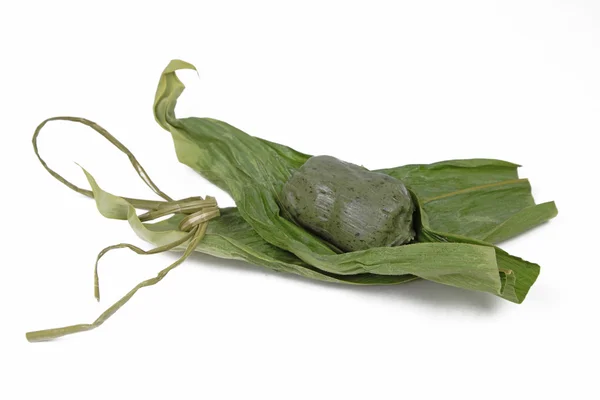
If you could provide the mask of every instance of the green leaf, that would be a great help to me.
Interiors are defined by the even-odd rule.
[[[430,226],[437,230],[497,243],[515,236],[556,216],[557,210],[553,203],[537,207],[531,194],[531,188],[527,179],[519,179],[517,170],[520,165],[500,160],[479,159],[443,161],[431,164],[417,164],[378,170],[401,180],[422,199],[425,205],[424,209],[431,217]],[[279,169],[283,180],[289,171],[300,167],[310,156],[283,145],[250,136],[226,123],[206,118],[176,119],[174,110],[177,98],[185,88],[174,73],[179,69],[196,69],[191,64],[176,59],[168,65],[161,77],[155,101],[155,117],[162,127],[172,132],[176,147],[196,147],[195,151],[177,151],[180,161],[191,166],[221,188],[228,191],[227,185],[223,180],[223,171],[217,170],[219,166],[227,165],[228,140],[211,142],[210,151],[217,151],[217,154],[206,154],[208,158],[214,157],[218,165],[201,170],[193,158],[210,150],[207,146],[198,146],[193,140],[211,140],[212,135],[225,134],[242,141],[248,152],[247,156],[237,162],[250,167],[255,164],[258,169],[251,169],[252,177],[260,178],[262,170]],[[251,155],[261,151],[269,152],[271,162],[261,162]],[[500,225],[506,223],[505,227],[496,233]]]
[[[493,229],[487,233],[483,240],[492,243],[498,243],[511,238],[519,234],[535,227],[557,216],[558,211],[554,202],[547,202],[519,210],[503,222],[501,222]]]
[[[132,205],[122,198],[113,195],[100,189],[92,175],[87,172],[83,167],[82,169],[92,189],[93,197],[100,213],[107,218],[125,220],[131,214],[135,215],[135,209]]]
[[[236,208],[221,209],[221,215],[209,223],[203,240],[193,250],[221,258],[241,260],[277,271],[292,273],[313,279],[330,282],[358,284],[396,284],[418,279],[410,275],[395,276],[370,274],[344,275],[338,275],[321,271],[304,262],[294,255],[264,241],[240,215]],[[113,195],[101,189],[94,178],[86,172],[98,209],[102,215],[108,218],[127,219],[134,232],[142,239],[157,246],[167,246],[172,243],[180,241],[190,234],[179,230],[179,224],[186,215],[176,214],[170,218],[156,223],[144,223],[140,220],[133,207],[123,198]],[[184,251],[187,246],[183,243],[172,250]]]
[[[475,245],[487,246],[494,249],[497,264],[500,272],[502,284],[501,297],[516,303],[521,303],[525,298],[529,290],[536,280],[540,272],[540,268],[537,264],[526,261],[514,256],[499,248],[488,243],[474,239],[455,235],[436,232],[426,228],[421,231],[421,240],[434,243],[442,243],[447,242],[477,244]]]
[[[256,232],[240,215],[237,208],[223,208],[221,212],[221,216],[210,223],[204,240],[196,247],[196,251],[221,258],[241,260],[276,271],[290,273],[313,279],[329,282],[353,284],[381,285],[398,284],[417,279],[417,277],[408,275],[396,276],[369,274],[345,275],[338,275],[322,271],[304,262],[293,254],[270,244],[260,237]],[[140,238],[158,245],[169,242],[168,235],[176,231],[182,216],[176,215],[167,220],[151,224],[132,223],[133,228]]]
[[[174,110],[178,96],[184,87],[175,74],[180,62],[175,60],[167,68],[161,78],[155,102],[155,117],[160,124],[172,134],[178,159],[194,169],[209,180],[230,193],[237,205],[240,215],[265,241],[294,254],[304,262],[325,272],[341,275],[371,274],[396,276],[409,274],[449,285],[493,293],[518,302],[518,297],[505,293],[507,279],[501,276],[495,249],[486,244],[476,243],[420,243],[390,248],[378,248],[338,255],[323,241],[281,216],[279,193],[283,185],[306,156],[253,137],[224,122],[206,118],[176,119]],[[414,177],[410,183],[418,195],[427,195],[422,203],[424,228],[448,225],[460,215],[462,209],[466,215],[490,214],[503,189],[516,193],[514,205],[502,213],[494,212],[496,222],[449,226],[455,232],[469,231],[479,235],[493,235],[500,222],[505,222],[514,214],[533,205],[527,198],[530,193],[527,183],[516,179],[515,164],[491,160],[463,160],[428,167],[412,166],[396,169],[387,173]],[[426,175],[436,175],[439,182],[448,177],[451,169],[462,169],[468,170],[471,178],[442,185],[438,191],[425,190]],[[509,222],[510,227],[495,236],[500,237],[516,232],[521,226]],[[420,181],[416,176],[419,169],[427,172]],[[433,214],[427,204],[436,204]],[[480,173],[491,166],[493,170]]]
[[[436,230],[488,241],[496,243],[511,238],[556,216],[557,211],[553,203],[536,206],[531,193],[531,188],[528,179],[519,179],[517,171],[518,165],[498,160],[473,159],[448,161],[427,165],[411,165],[382,171],[404,181],[422,200],[424,210],[430,217],[429,222],[431,227]]]

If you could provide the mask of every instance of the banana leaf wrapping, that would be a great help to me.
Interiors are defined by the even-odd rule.
[[[85,172],[92,191],[83,190],[65,181],[40,160],[52,175],[73,189],[94,198],[100,212],[106,217],[127,220],[138,236],[159,247],[148,252],[131,245],[119,245],[143,254],[165,250],[186,249],[183,259],[193,250],[219,257],[242,260],[277,271],[287,272],[322,281],[352,284],[384,285],[405,283],[420,278],[457,287],[490,293],[516,303],[522,302],[539,274],[540,266],[511,255],[494,245],[541,224],[558,214],[554,202],[535,204],[528,179],[519,178],[516,164],[498,160],[483,159],[453,160],[430,164],[409,165],[377,170],[401,181],[408,189],[416,210],[413,219],[415,239],[409,244],[392,247],[375,247],[345,253],[294,221],[283,206],[282,190],[290,179],[311,157],[286,146],[251,136],[225,122],[208,118],[176,118],[175,113],[176,101],[185,88],[174,72],[181,69],[196,69],[190,64],[174,59],[161,75],[154,103],[154,115],[157,122],[171,134],[178,159],[208,180],[231,195],[238,207],[212,210],[210,222],[203,222],[197,230],[190,232],[182,229],[190,215],[175,209],[169,219],[153,223],[136,213],[136,208],[160,211],[163,206],[112,195],[102,190],[91,175]],[[97,327],[129,299],[139,288],[156,283],[174,266],[170,266],[151,282],[145,280],[93,323],[28,333],[29,341],[44,340]],[[142,179],[168,202],[172,200],[158,189],[124,146],[94,124],[86,121],[128,155]],[[34,146],[37,154],[36,137],[45,120],[34,135]]]

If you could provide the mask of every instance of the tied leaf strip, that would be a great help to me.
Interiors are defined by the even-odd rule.
[[[98,272],[98,262],[106,253],[114,249],[127,248],[141,255],[157,254],[174,249],[187,243],[184,253],[179,259],[161,271],[154,277],[141,282],[99,316],[95,321],[89,324],[80,324],[57,328],[29,332],[25,335],[29,342],[45,341],[54,339],[67,335],[90,330],[99,327],[119,309],[128,302],[139,289],[157,284],[172,270],[185,261],[205,236],[208,222],[212,219],[218,217],[220,213],[216,200],[209,196],[205,199],[201,197],[193,197],[176,201],[161,191],[151,179],[132,153],[119,141],[103,128],[97,124],[84,118],[72,117],[54,117],[43,121],[36,129],[32,140],[35,153],[43,166],[53,177],[71,189],[90,198],[95,198],[94,191],[81,188],[75,185],[50,168],[40,156],[37,141],[40,132],[47,122],[60,120],[80,123],[90,127],[100,134],[121,151],[127,155],[132,165],[142,180],[158,195],[167,201],[157,201],[137,199],[123,197],[128,206],[149,211],[139,216],[141,221],[149,221],[162,217],[174,214],[187,214],[182,221],[180,229],[188,233],[179,239],[167,244],[146,251],[132,244],[122,243],[106,247],[97,256],[94,271],[94,296],[99,302],[100,294]],[[89,180],[93,178],[84,170]]]

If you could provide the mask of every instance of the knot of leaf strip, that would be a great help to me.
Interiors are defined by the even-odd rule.
[[[175,214],[183,214],[187,215],[180,221],[179,229],[186,232],[190,232],[195,227],[220,215],[218,206],[215,198],[207,195],[206,198],[198,197],[194,197],[177,201],[171,201],[160,204],[155,210],[149,211],[143,214],[139,215],[139,219],[143,222],[151,221],[164,216]]]

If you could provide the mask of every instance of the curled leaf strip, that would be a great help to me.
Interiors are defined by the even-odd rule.
[[[160,190],[154,183],[134,156],[126,147],[103,128],[97,124],[84,118],[72,117],[54,117],[43,121],[36,129],[32,140],[35,153],[44,168],[56,179],[71,189],[90,198],[95,198],[96,192],[78,187],[50,168],[40,156],[37,141],[40,132],[47,122],[59,120],[77,122],[90,127],[100,134],[121,151],[127,155],[134,168],[140,177],[152,190],[167,201],[158,201],[135,199],[122,197],[128,204],[127,206],[150,211],[139,216],[140,221],[148,221],[173,214],[190,214],[181,222],[187,234],[172,242],[147,251],[131,244],[123,243],[107,247],[100,252],[97,257],[94,270],[94,295],[98,301],[100,297],[98,271],[98,262],[109,251],[120,248],[127,248],[138,254],[145,255],[156,254],[174,249],[188,242],[184,254],[176,261],[158,273],[157,276],[144,281],[136,286],[103,313],[92,324],[80,324],[57,328],[28,332],[25,337],[31,342],[50,340],[67,335],[97,328],[101,325],[130,299],[141,288],[154,285],[159,282],[173,269],[182,263],[194,250],[205,235],[208,221],[220,215],[218,206],[215,199],[209,196],[205,200],[201,197],[193,197],[176,201]],[[89,182],[95,184],[92,177],[84,170]],[[111,213],[112,218],[117,214]]]
[[[102,127],[92,121],[80,117],[60,116],[58,117],[48,118],[39,124],[34,133],[32,140],[35,153],[43,167],[56,179],[71,189],[90,198],[94,197],[92,191],[81,188],[70,182],[50,168],[44,160],[40,157],[37,141],[39,134],[44,126],[51,121],[69,121],[83,124],[93,129],[121,151],[126,154],[137,173],[144,182],[149,187],[158,195],[167,201],[172,203],[173,199],[159,189],[154,183],[129,149]],[[165,202],[152,201],[127,198],[123,198],[136,208],[147,209],[154,209]]]
[[[157,247],[147,251],[140,248],[134,245],[126,243],[122,243],[109,246],[100,251],[97,257],[94,270],[94,295],[97,300],[100,301],[99,279],[98,274],[98,264],[101,258],[107,253],[112,250],[126,248],[140,255],[150,255],[157,254],[171,250],[181,245],[190,239],[190,235],[188,234],[180,239],[165,245]]]
[[[91,324],[80,324],[57,328],[28,332],[26,335],[27,340],[31,342],[44,341],[50,340],[67,335],[94,329],[100,326],[126,303],[130,300],[137,291],[142,288],[154,285],[159,282],[172,270],[178,266],[187,259],[204,236],[206,232],[207,224],[205,223],[195,227],[186,237],[186,240],[190,240],[183,255],[176,261],[161,271],[154,277],[142,282],[137,285],[124,296],[104,312]]]

